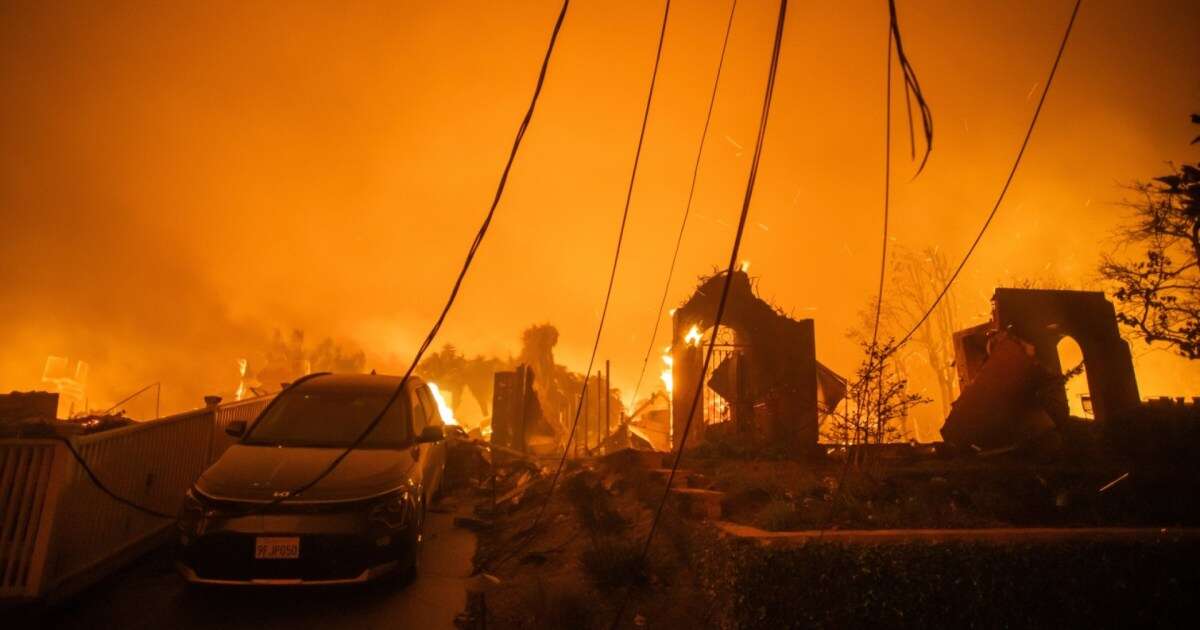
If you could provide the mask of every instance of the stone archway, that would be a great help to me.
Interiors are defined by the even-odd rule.
[[[1104,422],[1123,411],[1138,406],[1140,399],[1129,346],[1120,336],[1114,308],[1102,292],[998,288],[993,295],[993,316],[990,322],[955,333],[956,360],[963,392],[986,368],[990,336],[1001,331],[1010,333],[1032,347],[1033,356],[1041,367],[1053,374],[1060,374],[1074,365],[1061,365],[1057,344],[1065,337],[1073,338],[1081,350],[1095,420]],[[1069,409],[1065,387],[1053,392],[1053,400],[1045,401],[1047,414],[1056,419],[1068,418]]]
[[[1071,335],[1063,335],[1056,345],[1056,349],[1063,375],[1066,380],[1064,384],[1066,397],[1070,415],[1079,418],[1094,418],[1091,407],[1089,395],[1090,391],[1087,384],[1086,364],[1083,359],[1082,350],[1077,341]],[[1083,373],[1072,373],[1073,370],[1079,370]]]
[[[1008,330],[1034,346],[1036,359],[1050,370],[1059,373],[1072,367],[1060,365],[1057,345],[1065,335],[1074,338],[1082,351],[1095,417],[1103,422],[1119,412],[1139,405],[1140,399],[1129,346],[1120,336],[1114,308],[1101,292],[1056,290],[1007,289],[996,289],[993,297],[994,321],[999,329]],[[1064,416],[1067,408],[1065,388],[1058,403]]]

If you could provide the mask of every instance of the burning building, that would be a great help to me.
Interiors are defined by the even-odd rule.
[[[714,330],[713,322],[725,283],[725,274],[717,274],[703,280],[690,298],[673,312],[673,335],[668,364],[672,369],[668,385],[672,396],[672,447],[679,448],[695,446],[710,431],[733,431],[762,444],[780,445],[798,452],[816,451],[820,416],[836,406],[845,395],[846,381],[816,360],[814,320],[793,320],[756,295],[748,275],[744,270],[734,272],[720,330]],[[679,443],[697,387],[704,387],[686,443]],[[708,339],[715,335],[714,355],[707,374],[700,375]]]

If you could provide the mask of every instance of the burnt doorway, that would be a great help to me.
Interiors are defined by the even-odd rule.
[[[723,326],[716,333],[712,360],[703,378],[704,386],[702,394],[702,421],[706,428],[718,428],[722,430],[746,432],[751,429],[753,408],[752,399],[749,391],[746,358],[750,351],[749,344],[741,343],[733,329]],[[714,330],[710,329],[702,335],[698,347],[704,350]]]

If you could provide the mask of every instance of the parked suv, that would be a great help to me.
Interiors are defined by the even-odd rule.
[[[443,478],[446,459],[442,420],[428,386],[417,377],[410,378],[379,424],[326,478],[298,494],[291,493],[315,479],[367,428],[399,386],[402,379],[390,376],[317,374],[303,378],[282,391],[249,427],[244,421],[231,423],[226,432],[239,438],[196,482],[188,492],[178,519],[179,543],[178,570],[190,582],[216,584],[320,584],[364,582],[395,571],[415,572],[427,507]]]

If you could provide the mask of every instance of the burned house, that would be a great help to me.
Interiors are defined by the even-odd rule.
[[[535,374],[532,368],[523,364],[510,371],[497,371],[494,376],[492,429],[491,443],[524,453],[547,454],[553,452],[559,441],[558,430],[546,421],[535,385]]]
[[[1064,373],[1078,366],[1061,366],[1057,346],[1064,337],[1074,338],[1081,350],[1094,416],[1101,423],[1140,404],[1130,349],[1120,335],[1114,307],[1101,292],[999,288],[994,292],[992,320],[954,333],[955,358],[962,394],[954,403],[941,433],[947,442],[966,447],[997,448],[1031,440],[1062,425],[1069,417]]]
[[[673,313],[672,362],[672,444],[675,448],[696,446],[708,431],[731,431],[765,444],[780,445],[798,452],[816,452],[820,416],[838,404],[845,394],[845,380],[816,361],[814,320],[795,320],[785,315],[756,295],[748,275],[740,270],[733,275],[720,330],[712,330],[726,275],[720,273],[703,280],[693,295]],[[704,388],[685,446],[679,443],[697,387]],[[706,374],[700,376],[708,335],[716,335],[713,359]]]

